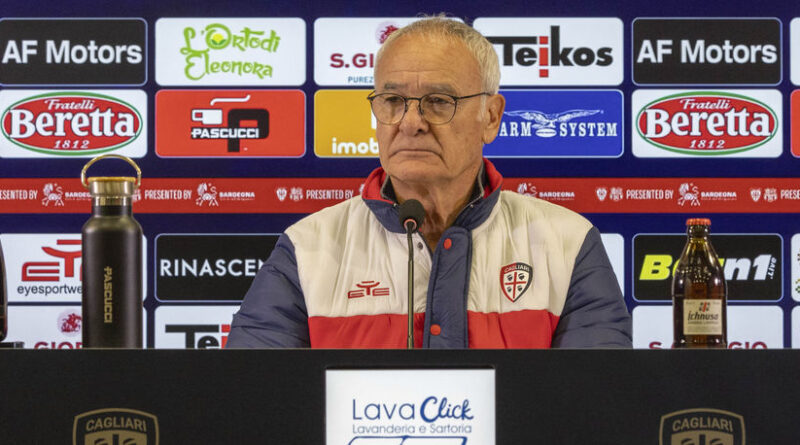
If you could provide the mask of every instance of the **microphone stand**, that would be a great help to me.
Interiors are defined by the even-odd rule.
[[[409,253],[408,258],[408,326],[407,349],[414,349],[413,314],[414,316],[414,268],[412,231],[406,224],[406,229]]]

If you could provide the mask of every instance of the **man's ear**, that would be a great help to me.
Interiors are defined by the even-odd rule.
[[[484,144],[490,144],[497,136],[502,119],[505,106],[505,99],[501,94],[496,94],[486,98],[485,111],[487,114],[486,124],[483,131],[482,139]]]

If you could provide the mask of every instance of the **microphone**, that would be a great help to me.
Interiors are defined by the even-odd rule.
[[[414,199],[410,199],[403,202],[399,207],[399,220],[405,229],[407,235],[408,251],[408,326],[407,349],[414,349],[413,314],[414,316],[414,277],[413,244],[412,235],[421,227],[425,217],[425,211],[420,202]]]

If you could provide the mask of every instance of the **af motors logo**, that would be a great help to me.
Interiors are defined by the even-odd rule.
[[[377,122],[372,114],[369,102],[366,98],[372,90],[329,90],[323,89],[317,91],[314,96],[314,106],[315,110],[314,123],[314,152],[319,157],[370,157],[377,158],[379,154],[379,148],[375,133]]]
[[[783,309],[776,305],[742,305],[729,303],[727,307],[728,349],[779,349],[784,347],[784,318]],[[633,308],[632,317],[633,347],[639,349],[670,349],[674,340],[673,333],[673,310],[671,305],[640,305]]]
[[[155,311],[155,337],[154,342],[155,348],[174,349],[219,349],[225,347],[234,313],[239,309],[239,305],[221,305],[217,306],[158,306]]]
[[[278,239],[278,234],[193,234],[189,235],[175,234],[162,234],[157,236],[155,242],[156,298],[160,301],[174,302],[199,301],[241,301],[244,297],[258,271],[271,253]]]
[[[473,24],[474,28],[483,34],[494,46],[499,58],[501,73],[501,85],[542,86],[547,85],[619,85],[623,80],[623,23],[617,18],[477,18]]]
[[[159,426],[157,417],[151,414],[142,411],[124,408],[108,408],[86,412],[75,416],[73,424],[73,445],[103,444],[122,445],[159,445]]]
[[[143,85],[147,79],[147,22],[142,19],[74,19],[51,18],[47,19],[0,19],[0,85],[12,85]]]
[[[633,154],[638,157],[652,158],[717,156],[722,157],[775,158],[782,154],[782,94],[776,90],[736,90],[714,91],[660,90],[638,90],[633,93],[632,105],[633,113]]]
[[[145,156],[147,152],[147,96],[142,90],[102,90],[80,91],[26,90],[1,90],[0,95],[0,124],[3,136],[0,140],[0,157],[25,158],[91,157],[105,153],[114,153],[136,158]]]
[[[488,157],[616,157],[623,155],[623,97],[621,92],[616,90],[502,90],[506,105],[498,135],[494,142],[484,147],[484,155]]]
[[[82,348],[82,313],[80,305],[64,306],[19,306],[12,303],[8,307],[8,336],[6,341],[19,341],[24,343],[25,348],[32,349],[77,349]]]
[[[156,153],[162,157],[302,157],[305,152],[305,93],[299,90],[160,90],[156,95]]]
[[[382,44],[391,33],[419,19],[415,18],[318,18],[314,23],[314,79],[317,84],[323,86],[354,86],[365,85],[370,86],[374,83],[373,72],[376,54]]]
[[[201,85],[206,86],[250,86],[301,85],[305,83],[306,60],[305,21],[300,18],[255,18],[251,19],[215,18],[162,18],[156,21],[156,82],[165,86]]]
[[[661,417],[659,440],[659,445],[745,445],[746,441],[744,418],[740,415],[727,411],[711,408],[696,408],[672,412]]]
[[[712,19],[640,18],[633,21],[633,82],[642,85],[694,84],[721,85],[778,85],[782,80],[781,21],[776,18]]]
[[[782,298],[783,252],[783,240],[779,234],[713,234],[711,240],[722,266],[727,286],[729,301],[777,301]],[[636,301],[671,301],[671,280],[686,241],[686,235],[652,234],[636,234],[633,239],[633,296]]]

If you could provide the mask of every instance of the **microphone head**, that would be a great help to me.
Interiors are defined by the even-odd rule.
[[[420,229],[425,217],[425,211],[421,203],[417,200],[413,199],[409,199],[400,204],[399,209],[399,220],[401,224],[408,231],[412,233]]]

